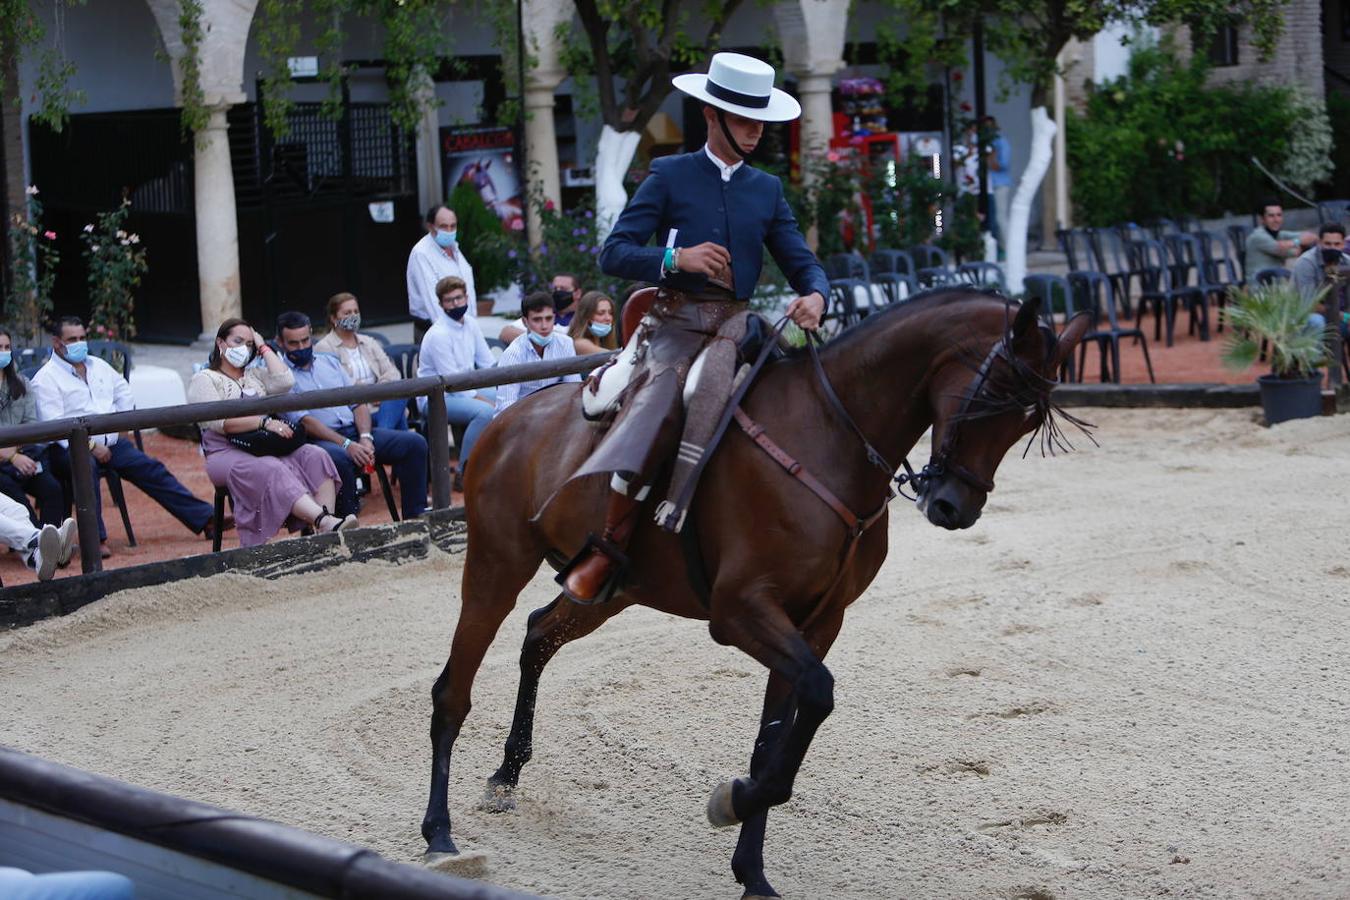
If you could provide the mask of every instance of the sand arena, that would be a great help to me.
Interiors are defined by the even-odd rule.
[[[1350,415],[1260,428],[1252,411],[1092,411],[1102,446],[1055,459],[1009,457],[981,522],[955,535],[927,525],[901,500],[892,507],[891,554],[877,581],[853,608],[828,663],[837,678],[836,707],[807,756],[792,803],[771,813],[766,848],[768,877],[786,897],[926,898],[1327,897],[1350,895],[1350,740],[1348,478]],[[367,845],[396,860],[417,859],[428,769],[429,686],[443,663],[457,614],[461,557],[439,556],[402,567],[372,563],[271,582],[230,575],[114,595],[69,617],[0,636],[1,742],[94,771]],[[561,652],[543,678],[533,761],[523,772],[517,813],[492,815],[475,808],[509,728],[525,615],[554,596],[546,572],[531,582],[488,655],[452,765],[451,812],[460,844],[490,854],[489,881],[559,897],[738,897],[728,863],[736,832],[709,829],[702,808],[714,783],[745,772],[765,676],[756,662],[711,642],[703,625],[633,609]]]

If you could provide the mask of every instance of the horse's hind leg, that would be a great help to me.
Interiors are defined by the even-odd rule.
[[[762,777],[769,760],[775,753],[795,714],[790,684],[779,675],[771,673],[766,687],[763,712],[750,763],[750,778]],[[735,880],[743,886],[745,897],[778,897],[777,893],[767,881],[764,872],[763,849],[768,813],[767,808],[750,816],[742,823],[731,865]]]
[[[489,779],[482,807],[494,811],[507,811],[515,807],[513,795],[522,767],[531,759],[533,724],[540,678],[546,666],[561,647],[592,632],[624,607],[615,603],[579,605],[567,601],[560,595],[553,602],[531,614],[520,658],[521,677],[512,725],[505,747],[503,763]]]
[[[526,557],[528,542],[491,541],[487,534],[476,538],[471,526],[462,585],[462,605],[447,664],[431,689],[433,708],[430,731],[433,759],[428,806],[422,824],[422,833],[428,844],[426,862],[455,864],[463,859],[451,836],[451,823],[448,811],[449,768],[453,746],[471,706],[471,686],[486,652],[501,624],[514,606],[518,595],[537,569],[543,553],[531,561]]]

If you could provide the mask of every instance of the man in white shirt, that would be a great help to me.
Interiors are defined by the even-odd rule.
[[[68,316],[60,318],[52,332],[53,355],[32,379],[37,416],[42,421],[134,409],[134,401],[127,381],[103,359],[89,356],[85,324],[77,317]],[[125,434],[94,435],[90,441],[95,485],[98,481],[98,466],[104,466],[144,491],[195,533],[211,538],[213,526],[213,506],[193,496],[159,461],[141,452]],[[49,453],[55,474],[67,485],[72,484],[67,440],[52,445]],[[101,491],[94,491],[102,553],[105,559],[111,553],[101,512]]]
[[[417,377],[449,376],[471,371],[476,368],[490,368],[494,363],[494,358],[476,321],[468,316],[469,303],[464,282],[459,277],[448,276],[435,285],[441,316],[421,340]],[[448,422],[466,427],[462,444],[459,448],[459,468],[455,478],[455,490],[462,490],[462,476],[477,436],[493,417],[494,390],[489,388],[445,393],[445,400]],[[419,398],[418,402],[425,412],[425,398]]]
[[[555,314],[552,297],[548,293],[538,292],[527,297],[522,306],[522,313],[528,331],[514,339],[496,363],[500,367],[530,362],[575,357],[573,341],[566,333],[554,330]],[[500,413],[515,402],[545,387],[565,382],[581,382],[579,373],[524,382],[500,385],[496,393],[496,415]]]
[[[553,301],[555,317],[555,325],[565,327],[570,325],[578,304],[584,293],[581,283],[575,274],[560,271],[554,275],[550,283],[550,290]],[[499,339],[508,345],[528,330],[522,317],[503,327],[499,334]]]
[[[45,581],[51,579],[57,567],[66,565],[71,557],[76,532],[74,519],[67,518],[60,527],[49,524],[44,525],[40,528],[34,526],[24,506],[4,494],[0,494],[0,543],[21,554],[26,566],[36,572],[38,580]]]
[[[476,315],[476,294],[472,267],[458,245],[457,216],[448,206],[438,205],[429,210],[425,219],[427,233],[415,244],[410,253],[406,271],[409,311],[414,320],[414,341],[419,343],[435,321],[442,318],[436,286],[441,279],[452,276],[463,280],[467,306],[466,316],[472,320]]]

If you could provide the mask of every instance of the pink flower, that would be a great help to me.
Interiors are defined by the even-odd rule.
[[[829,150],[827,154],[827,160],[830,162],[836,162],[839,160],[839,156],[837,152],[833,150]]]
[[[49,230],[44,233],[44,237],[50,240],[54,240],[57,238],[57,234],[53,231]]]

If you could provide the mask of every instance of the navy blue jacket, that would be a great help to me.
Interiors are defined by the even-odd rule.
[[[743,163],[726,183],[703,148],[695,152],[655,159],[648,175],[618,218],[599,256],[600,268],[610,276],[662,284],[676,290],[696,292],[703,290],[708,277],[697,273],[680,273],[662,277],[661,268],[670,228],[677,228],[676,246],[689,247],[712,241],[727,248],[731,257],[737,298],[748,299],[755,290],[763,265],[763,250],[766,246],[799,296],[815,292],[828,299],[828,281],[822,266],[806,244],[785,198],[780,179]]]

